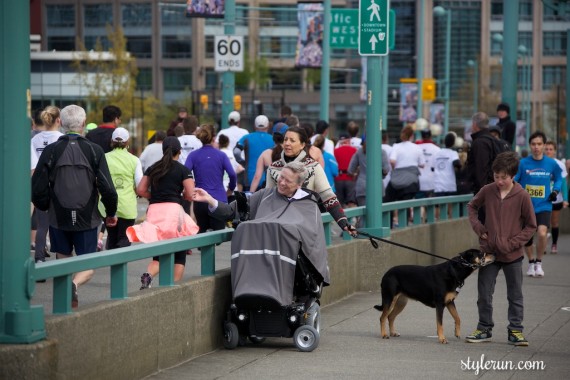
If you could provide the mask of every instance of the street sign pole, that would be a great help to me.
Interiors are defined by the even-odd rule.
[[[382,170],[382,156],[381,135],[385,118],[382,112],[386,101],[384,88],[388,85],[383,79],[383,62],[389,50],[388,46],[389,36],[389,0],[359,0],[359,54],[367,57],[367,85],[366,142],[367,181],[366,194],[366,230],[378,236],[389,236],[389,228],[382,228],[382,176],[378,175]]]
[[[321,71],[321,80],[320,103],[320,119],[329,122],[329,105],[330,83],[330,34],[331,12],[331,0],[324,0],[323,4],[324,6],[324,25],[322,46],[323,52],[323,57]]]
[[[233,100],[235,92],[235,74],[231,71],[227,71],[222,74],[222,102],[220,120],[221,118],[221,128],[224,129],[229,127],[227,118],[229,114],[233,109]],[[226,0],[225,4],[224,27],[224,33],[227,35],[233,35],[235,32],[235,0]]]

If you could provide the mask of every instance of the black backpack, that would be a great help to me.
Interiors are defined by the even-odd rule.
[[[511,148],[507,141],[506,141],[502,139],[498,139],[492,136],[488,135],[484,135],[480,137],[484,137],[491,140],[493,149],[492,151],[491,164],[499,154],[504,152],[511,151]]]

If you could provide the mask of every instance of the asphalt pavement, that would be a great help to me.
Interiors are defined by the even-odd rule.
[[[472,378],[495,379],[568,379],[570,370],[570,235],[563,235],[559,241],[559,254],[545,256],[543,263],[545,278],[524,277],[523,288],[525,300],[524,334],[530,343],[528,347],[515,347],[507,343],[507,301],[504,275],[500,271],[494,297],[494,313],[495,325],[492,343],[466,343],[463,338],[473,331],[477,323],[477,273],[469,277],[456,301],[457,308],[462,321],[461,339],[454,338],[453,318],[444,311],[444,331],[449,343],[444,345],[439,343],[436,336],[435,310],[411,300],[396,320],[396,327],[401,336],[396,338],[380,339],[379,314],[372,306],[380,302],[380,292],[359,293],[322,309],[320,344],[312,353],[298,352],[292,339],[271,338],[259,345],[250,344],[230,351],[222,348],[146,378],[154,380],[193,379],[375,379],[445,379]],[[525,259],[524,272],[527,266]]]

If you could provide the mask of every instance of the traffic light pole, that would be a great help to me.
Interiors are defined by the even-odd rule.
[[[221,128],[224,129],[229,127],[228,119],[227,118],[230,112],[232,112],[234,107],[233,102],[235,91],[235,74],[231,71],[227,71],[222,74],[222,102],[220,119],[221,117]],[[225,3],[224,28],[224,33],[227,35],[233,35],[235,32],[235,15],[236,13],[235,0],[226,0]]]

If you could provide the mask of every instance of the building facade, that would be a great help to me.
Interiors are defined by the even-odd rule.
[[[78,50],[80,40],[88,50],[94,48],[97,38],[108,47],[107,26],[122,27],[127,40],[127,49],[137,60],[139,89],[145,93],[151,93],[166,103],[178,103],[183,99],[189,99],[195,107],[200,107],[200,94],[208,94],[208,112],[217,113],[221,90],[221,74],[214,71],[214,37],[224,34],[223,19],[189,18],[185,16],[186,1],[179,0],[31,0],[32,35],[40,35],[40,54],[33,58],[32,72],[72,72],[67,62],[41,59],[42,53]],[[502,0],[391,0],[391,8],[396,11],[395,48],[389,55],[388,125],[395,133],[402,125],[398,113],[400,101],[400,79],[416,77],[419,33],[423,35],[423,72],[425,78],[445,79],[445,53],[447,46],[444,19],[434,16],[433,9],[437,5],[451,10],[450,130],[461,129],[476,108],[494,116],[496,104],[500,101],[503,10]],[[319,114],[319,73],[314,69],[295,69],[294,62],[298,31],[296,0],[251,0],[236,2],[236,35],[243,35],[248,64],[264,61],[269,68],[268,79],[261,86],[239,86],[235,91],[242,96],[243,113],[253,116],[261,110],[271,116],[277,116],[281,104],[290,104],[295,112],[308,121],[316,121]],[[566,30],[570,28],[570,19],[565,13],[546,6],[542,0],[519,0],[519,45],[524,45],[519,62],[519,120],[528,112],[532,128],[545,129],[553,139],[565,112],[564,105],[566,66]],[[334,48],[331,52],[330,121],[339,129],[350,120],[364,121],[367,107],[360,99],[362,64],[356,50]],[[35,105],[62,104],[76,100],[66,91],[45,93],[43,84],[32,81],[32,97]],[[332,0],[333,8],[358,8],[358,0]],[[430,103],[424,103],[424,117],[429,118]],[[423,1],[425,13],[420,24],[420,5]],[[443,89],[438,83],[438,102]]]

